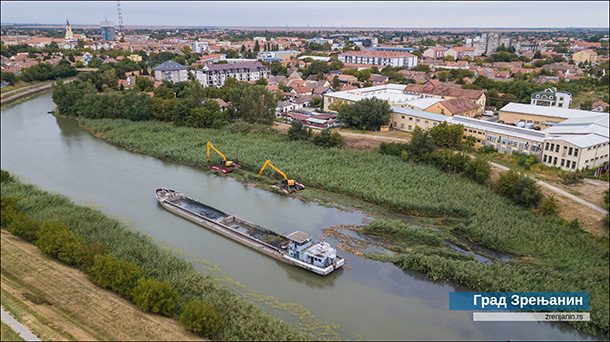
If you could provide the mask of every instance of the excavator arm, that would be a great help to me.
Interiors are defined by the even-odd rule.
[[[208,142],[207,145],[207,161],[209,161],[210,153],[210,147],[215,151],[222,157],[224,161],[226,161],[226,157],[218,150],[210,143],[212,142]]]
[[[285,173],[280,170],[272,164],[271,164],[270,160],[267,160],[261,169],[257,176],[257,179],[266,167],[268,165],[270,166],[284,177],[285,181],[287,178],[287,177]]]

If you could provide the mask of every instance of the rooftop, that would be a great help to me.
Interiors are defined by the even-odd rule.
[[[504,124],[475,119],[461,116],[448,117],[447,122],[451,124],[461,124],[465,127],[480,130],[482,130],[500,135],[510,135],[510,136],[538,142],[543,142],[547,134],[543,132],[525,128]]]
[[[298,243],[302,243],[313,237],[309,234],[301,231],[296,231],[286,236],[289,239]]]
[[[443,122],[450,118],[450,116],[447,116],[413,109],[395,106],[391,106],[392,111],[396,113],[408,115],[418,117],[435,121]]]
[[[557,118],[572,119],[570,118],[588,117],[592,116],[599,115],[599,112],[595,112],[580,110],[557,107],[538,106],[538,105],[514,103],[509,103],[499,110],[502,112],[512,112],[516,113],[537,115]]]
[[[189,68],[171,60],[163,63],[152,69],[162,71],[187,70]]]

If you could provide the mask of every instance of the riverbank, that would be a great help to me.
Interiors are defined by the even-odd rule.
[[[1,97],[1,105],[3,106],[11,104],[15,104],[18,100],[23,101],[27,100],[30,97],[39,93],[50,90],[52,88],[56,81],[49,81],[16,89],[9,92],[3,93]],[[72,81],[76,79],[76,78],[62,80],[67,83]]]
[[[211,141],[222,151],[234,151],[239,148],[240,162],[246,168],[229,174],[244,183],[253,183],[252,179],[264,161],[269,158],[292,178],[301,177],[301,181],[309,187],[296,197],[306,200],[316,198],[322,202],[324,195],[314,195],[321,190],[329,194],[337,193],[396,212],[400,215],[416,216],[435,221],[439,228],[488,248],[517,255],[521,259],[508,261],[496,260],[490,265],[479,265],[474,260],[456,260],[441,253],[423,254],[411,254],[422,266],[417,268],[410,263],[392,256],[382,255],[384,259],[395,263],[401,267],[414,269],[428,274],[435,279],[446,279],[484,291],[582,291],[591,293],[591,322],[573,323],[578,328],[588,332],[608,336],[608,276],[607,243],[600,242],[573,224],[537,216],[513,205],[507,200],[490,193],[488,189],[454,175],[449,175],[429,167],[411,164],[395,157],[357,151],[319,148],[312,145],[287,142],[284,138],[272,135],[235,134],[225,130],[205,130],[173,126],[158,122],[131,122],[123,120],[81,120],[80,122],[95,134],[114,144],[135,152],[147,154],[166,160],[206,168],[204,149],[205,141]],[[276,175],[263,175],[257,186],[268,189],[269,184],[278,179]],[[336,203],[334,194],[327,203]]]
[[[14,181],[12,182],[3,182],[1,190],[2,197],[8,196],[19,198],[18,206],[25,214],[39,221],[51,219],[59,221],[69,227],[72,232],[90,244],[94,243],[109,247],[109,251],[119,258],[133,263],[149,277],[161,281],[166,281],[185,299],[202,298],[215,307],[225,322],[224,326],[214,335],[214,339],[225,340],[310,340],[312,336],[300,333],[286,323],[272,317],[253,304],[243,299],[225,285],[221,285],[217,279],[198,272],[192,264],[173,253],[158,246],[148,237],[131,231],[122,223],[90,208],[76,205],[63,196],[51,194],[33,186]],[[5,296],[3,291],[3,302]]]
[[[84,273],[42,254],[37,247],[14,236],[2,229],[1,234],[2,256],[2,305],[43,340],[205,340],[188,332],[173,319],[143,312],[133,304],[113,292],[102,289],[91,282]]]

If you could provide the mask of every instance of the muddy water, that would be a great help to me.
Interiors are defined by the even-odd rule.
[[[212,272],[270,313],[320,336],[382,340],[436,340],[440,339],[517,340],[579,340],[592,338],[564,324],[527,322],[472,322],[472,312],[448,311],[448,292],[470,290],[450,282],[429,280],[420,273],[402,270],[391,264],[366,260],[344,253],[351,268],[323,277],[272,259],[170,213],[158,205],[154,196],[155,189],[163,186],[173,188],[214,207],[281,233],[303,230],[321,239],[321,228],[341,224],[360,224],[364,218],[363,214],[343,212],[243,185],[225,176],[212,175],[200,169],[164,162],[147,156],[131,153],[92,136],[71,120],[54,117],[46,113],[54,107],[50,94],[46,93],[1,112],[1,167],[44,189],[67,195],[78,203],[95,206],[106,213],[126,221],[131,229],[140,231],[150,236],[163,246],[174,250],[206,272]]]

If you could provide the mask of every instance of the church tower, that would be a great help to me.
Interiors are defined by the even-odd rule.
[[[74,40],[74,38],[71,27],[68,20],[67,19],[66,29],[65,40]]]

